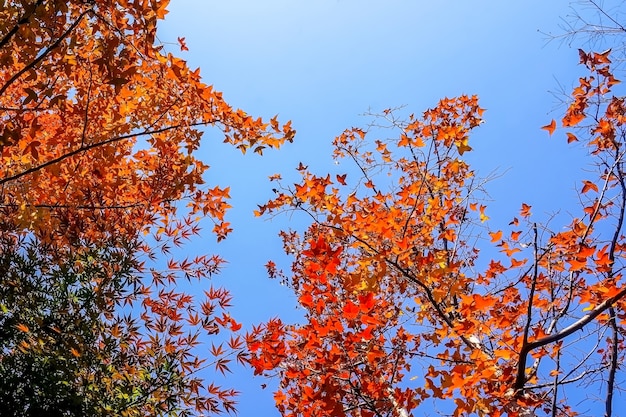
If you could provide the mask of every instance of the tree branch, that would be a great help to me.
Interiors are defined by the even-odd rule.
[[[544,337],[529,343],[523,346],[520,352],[520,365],[525,362],[526,355],[535,349],[561,340],[584,327],[598,316],[614,305],[618,301],[626,295],[626,288],[624,288],[614,296],[607,299],[597,306],[584,316],[559,332]],[[518,371],[514,387],[517,392],[524,388],[525,378],[525,371],[524,367],[518,365]]]
[[[616,313],[614,308],[610,306],[609,311],[610,316],[609,323],[612,330],[611,353],[610,359],[609,376],[607,382],[607,392],[605,402],[605,417],[612,417],[612,403],[615,384],[615,381],[618,364],[618,341],[619,334],[616,319]]]
[[[527,318],[523,334],[522,348],[528,345],[528,337],[532,321],[532,316],[533,300],[536,287],[536,283],[538,276],[538,264],[539,260],[538,249],[538,238],[537,225],[533,223],[534,241],[534,255],[533,274],[527,309]],[[520,377],[520,369],[521,371],[521,378],[523,378],[523,383],[525,383],[526,377],[525,372],[527,356],[520,354],[520,357],[518,365],[518,373],[516,383],[517,384]]]
[[[19,29],[20,26],[23,25],[28,24],[31,18],[35,12],[37,8],[43,4],[44,0],[39,0],[32,6],[32,10],[30,12],[26,12],[17,22],[5,36],[0,40],[0,48],[4,47],[9,41],[11,37],[15,35]]]
[[[19,71],[14,74],[0,89],[0,96],[2,96],[12,83],[18,79],[25,73],[33,68],[47,56],[52,50],[56,49],[67,36],[75,29],[85,16],[91,9],[87,9],[80,14],[76,20],[70,26],[53,44],[48,47],[38,56],[31,62]]]
[[[13,181],[22,177],[50,166],[72,157],[86,152],[95,148],[128,139],[148,135],[162,133],[168,131],[185,127],[193,127],[206,125],[213,122],[198,122],[185,125],[178,125],[168,126],[158,129],[150,131],[145,130],[141,132],[124,135],[106,140],[105,141],[93,143],[85,146],[82,146],[74,150],[45,162],[39,165],[34,166],[28,169],[4,178],[0,179],[0,185]]]

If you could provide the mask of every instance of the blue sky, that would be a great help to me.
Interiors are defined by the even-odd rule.
[[[230,263],[216,281],[230,289],[234,297],[234,315],[247,327],[279,315],[286,321],[299,319],[294,296],[277,282],[267,279],[263,265],[271,258],[288,268],[277,233],[281,228],[303,228],[305,218],[281,216],[271,220],[254,218],[252,210],[272,196],[268,175],[279,172],[286,178],[296,180],[295,168],[300,161],[319,173],[339,170],[330,157],[330,141],[345,128],[366,124],[365,112],[405,105],[409,112],[419,113],[435,105],[439,98],[476,93],[485,109],[485,122],[470,139],[474,151],[467,156],[479,174],[486,175],[496,170],[503,175],[489,183],[488,213],[494,230],[503,227],[517,212],[522,202],[531,204],[540,221],[559,209],[566,216],[568,207],[576,206],[576,191],[584,174],[584,148],[566,145],[563,131],[551,136],[539,128],[562,115],[564,108],[551,92],[569,91],[584,70],[578,65],[578,42],[573,47],[557,42],[548,43],[542,32],[560,33],[559,25],[571,12],[569,2],[539,0],[519,2],[492,1],[326,0],[305,1],[297,0],[172,0],[166,20],[160,24],[159,39],[193,68],[200,67],[204,81],[223,92],[227,102],[256,116],[270,117],[277,113],[281,121],[291,120],[298,133],[294,142],[277,151],[269,151],[262,157],[242,154],[221,143],[220,131],[206,132],[201,156],[211,167],[206,178],[209,184],[230,185],[233,208],[228,216],[235,229],[231,237],[218,245],[208,232],[190,246],[189,251],[219,253]],[[238,408],[241,416],[277,416],[270,389],[259,389],[266,381],[245,370],[238,370],[225,382],[243,391]],[[185,37],[189,52],[178,52],[176,37]]]

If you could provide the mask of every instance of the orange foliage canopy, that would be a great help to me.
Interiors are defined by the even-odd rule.
[[[176,201],[187,198],[191,214],[210,215],[215,221],[215,233],[222,239],[231,230],[223,218],[227,205],[228,189],[200,189],[207,166],[193,156],[200,144],[201,126],[216,125],[224,131],[225,140],[244,151],[250,148],[260,153],[266,147],[275,147],[293,138],[294,132],[289,125],[280,126],[274,118],[270,124],[229,106],[220,93],[201,82],[199,70],[190,70],[184,61],[155,44],[156,22],[166,15],[167,1],[53,1],[33,0],[0,9],[0,145],[2,152],[2,169],[0,179],[3,222],[32,231],[46,239],[72,238],[98,239],[112,227],[131,235],[160,220],[169,221]]]
[[[356,164],[356,173],[317,176],[301,165],[302,181],[289,187],[279,185],[278,196],[259,208],[258,215],[288,210],[302,210],[315,220],[301,237],[296,232],[282,232],[286,253],[296,254],[291,277],[283,276],[306,312],[304,325],[285,325],[278,318],[256,328],[246,336],[256,374],[278,373],[281,388],[274,395],[280,412],[287,416],[407,416],[425,400],[449,400],[453,416],[479,415],[486,416],[574,415],[575,402],[566,402],[570,387],[579,382],[597,387],[604,383],[606,415],[610,413],[618,366],[624,359],[623,327],[626,319],[622,274],[626,247],[622,229],[626,204],[626,176],[624,170],[624,99],[608,96],[616,81],[610,71],[607,54],[581,53],[582,62],[592,74],[574,90],[573,101],[561,122],[569,128],[587,119],[592,127],[582,131],[599,168],[597,175],[582,183],[580,216],[564,229],[548,233],[532,221],[531,205],[523,203],[509,230],[491,230],[485,240],[480,237],[488,219],[478,193],[483,185],[461,156],[471,149],[468,143],[470,131],[481,123],[482,112],[476,97],[447,98],[418,118],[411,115],[405,122],[390,109],[379,116],[398,134],[392,139],[370,141],[371,132],[353,127],[335,139],[334,156]],[[478,257],[477,243],[498,248],[502,256],[486,261]],[[582,328],[598,342],[591,343],[572,335]],[[556,129],[555,121],[544,127],[551,135]],[[272,262],[270,275],[282,276]],[[477,265],[486,265],[485,272],[476,272]]]
[[[59,360],[59,352],[70,352],[64,361],[95,360],[78,364],[78,377],[66,383],[93,388],[91,369],[106,369],[93,399],[114,415],[161,415],[177,409],[210,412],[233,409],[233,391],[206,384],[194,374],[203,366],[205,355],[198,356],[198,336],[238,331],[240,326],[227,312],[231,297],[223,290],[211,288],[200,303],[176,288],[178,278],[205,278],[219,270],[222,260],[214,255],[171,261],[165,266],[146,263],[155,258],[155,248],[140,240],[143,232],[166,253],[171,244],[178,245],[198,230],[199,217],[212,218],[217,239],[223,239],[231,229],[224,216],[228,206],[229,188],[206,187],[203,177],[208,167],[196,158],[204,126],[216,126],[224,132],[224,140],[244,152],[249,149],[259,153],[292,140],[295,132],[288,123],[281,126],[275,118],[265,122],[227,104],[220,93],[202,82],[199,71],[155,43],[157,22],[166,15],[167,0],[28,0],[3,2],[0,12],[0,231],[3,251],[26,252],[24,236],[28,236],[40,272],[33,279],[65,281],[34,285],[38,292],[45,288],[63,289],[40,295],[43,301],[55,296],[59,312],[42,304],[27,308],[36,297],[29,297],[25,281],[16,281],[5,273],[0,279],[1,326],[16,335],[0,352],[0,363]],[[242,340],[235,335],[209,349],[215,360],[209,364],[222,372],[228,370],[228,355],[242,352]],[[48,334],[39,329],[53,314],[77,314],[73,328]],[[76,288],[97,306],[95,318],[84,319],[85,309],[74,305]],[[124,252],[124,264],[107,261],[106,255],[114,258]],[[77,345],[78,340],[97,340]]]

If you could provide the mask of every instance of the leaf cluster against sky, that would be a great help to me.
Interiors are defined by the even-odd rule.
[[[234,208],[227,214],[235,230],[229,239],[216,248],[230,263],[219,278],[233,290],[237,315],[247,326],[277,315],[298,319],[294,297],[275,281],[266,280],[263,265],[281,251],[276,232],[285,225],[302,228],[304,218],[284,216],[269,222],[253,218],[252,210],[273,195],[266,177],[280,171],[287,180],[300,161],[324,172],[336,170],[329,144],[344,129],[368,120],[359,115],[405,104],[407,112],[422,112],[443,97],[477,93],[487,122],[474,132],[469,160],[482,176],[496,171],[505,175],[487,184],[490,198],[488,214],[493,224],[503,224],[523,201],[533,205],[534,212],[546,219],[554,212],[576,202],[575,188],[581,176],[580,159],[585,150],[567,147],[563,132],[550,137],[539,128],[556,116],[550,112],[562,110],[560,91],[568,92],[581,74],[576,49],[555,41],[548,43],[544,33],[560,33],[559,25],[572,13],[567,2],[458,2],[368,1],[330,0],[313,2],[271,1],[190,2],[172,1],[166,19],[160,27],[159,37],[175,51],[176,37],[183,36],[190,51],[182,54],[192,68],[200,66],[204,80],[224,92],[228,101],[254,114],[269,116],[279,112],[281,119],[291,119],[298,132],[295,142],[277,152],[267,152],[263,158],[242,158],[233,150],[214,144],[217,135],[206,132],[205,161],[214,168],[209,174],[208,182],[230,185]],[[245,374],[238,383],[244,392],[240,406],[242,416],[263,409],[264,416],[276,413],[270,394],[259,390],[260,380],[249,382]],[[203,249],[214,246],[210,238],[196,243]]]

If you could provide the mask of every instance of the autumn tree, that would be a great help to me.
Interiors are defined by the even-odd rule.
[[[288,186],[275,174],[277,196],[259,208],[258,215],[293,211],[304,212],[312,220],[305,232],[282,231],[285,251],[295,257],[289,274],[268,262],[269,276],[278,277],[293,289],[304,312],[304,324],[286,324],[277,318],[259,326],[246,335],[255,374],[276,375],[281,382],[274,398],[282,416],[409,416],[421,403],[433,401],[454,416],[572,416],[591,407],[603,409],[605,417],[614,415],[625,352],[626,292],[622,277],[626,254],[626,243],[623,231],[626,208],[626,176],[624,163],[626,102],[612,92],[618,82],[613,75],[609,54],[580,51],[580,63],[588,71],[571,93],[571,101],[560,122],[569,143],[586,146],[596,169],[579,185],[580,204],[567,225],[542,224],[534,220],[531,205],[522,202],[506,227],[491,225],[481,191],[486,185],[463,158],[471,149],[470,133],[482,122],[483,111],[474,95],[445,99],[420,115],[400,116],[396,110],[384,110],[369,127],[348,129],[334,140],[334,157],[356,168],[339,175],[319,175],[300,164],[301,182]],[[581,389],[594,392],[598,403],[579,402]],[[552,134],[558,126],[554,120],[543,128]],[[376,126],[386,128],[379,138]]]
[[[105,415],[107,411],[120,411],[151,389],[167,389],[171,384],[156,383],[144,377],[142,385],[132,378],[116,379],[114,374],[143,362],[145,369],[149,369],[148,358],[134,358],[120,345],[130,342],[112,334],[102,316],[113,317],[115,305],[106,301],[112,296],[120,296],[134,285],[132,249],[106,245],[101,249],[91,248],[73,256],[58,257],[51,246],[27,238],[3,234],[0,256],[0,310],[0,345],[3,355],[0,365],[0,408],[5,415]],[[170,378],[164,370],[152,378]]]
[[[49,395],[27,397],[27,389],[49,386],[56,404],[81,397],[89,404],[90,398],[113,399],[109,404],[98,404],[98,413],[117,415],[163,415],[169,413],[210,412],[233,409],[233,392],[197,378],[196,372],[209,365],[224,373],[228,368],[226,355],[241,353],[242,342],[235,334],[209,349],[216,358],[206,358],[198,351],[199,336],[238,331],[239,325],[227,312],[231,297],[224,290],[208,287],[201,301],[177,289],[179,280],[205,279],[218,271],[223,261],[213,254],[187,259],[168,259],[169,250],[199,232],[199,219],[205,217],[213,222],[213,232],[219,241],[232,229],[224,216],[228,206],[229,188],[205,184],[206,165],[195,157],[205,126],[214,126],[224,131],[224,141],[242,150],[262,151],[292,140],[294,133],[289,124],[280,125],[275,117],[266,123],[226,104],[221,94],[202,82],[199,73],[156,41],[157,22],[166,15],[168,0],[124,1],[97,0],[63,1],[24,0],[4,2],[0,10],[0,146],[2,161],[0,176],[0,235],[3,265],[0,322],[3,334],[0,362],[3,401],[22,395],[25,415],[36,409],[38,397],[46,407]],[[180,50],[186,49],[183,37],[179,39]],[[88,416],[95,409],[81,408]]]

